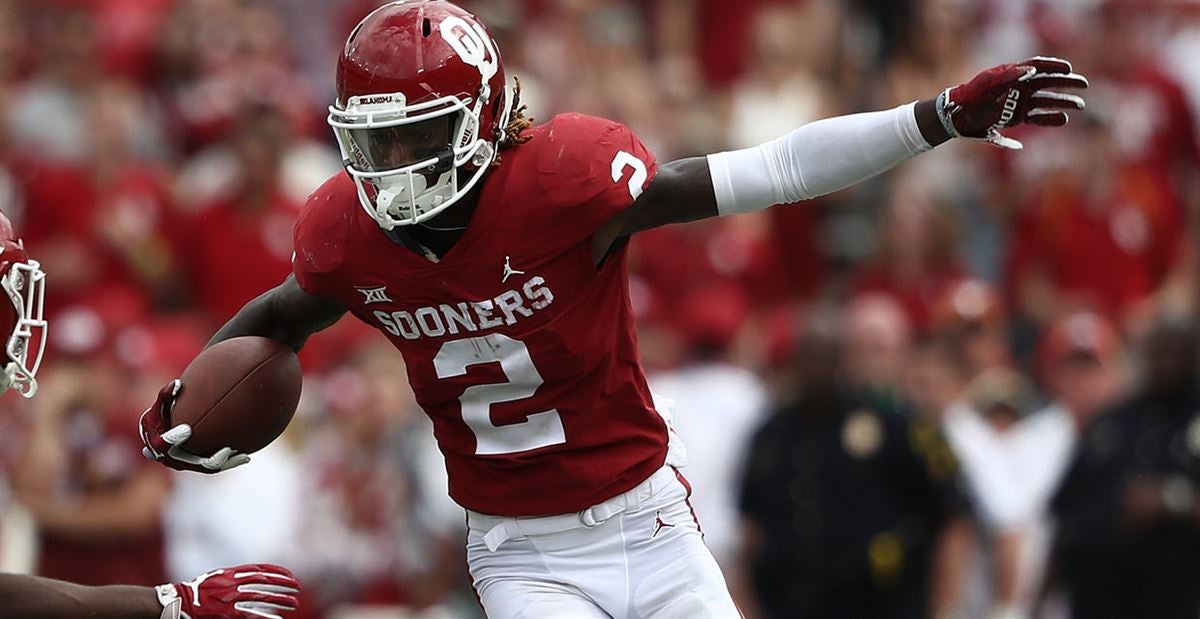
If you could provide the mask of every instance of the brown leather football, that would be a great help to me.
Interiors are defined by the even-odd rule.
[[[265,447],[282,433],[294,414],[300,397],[302,382],[300,363],[294,351],[276,340],[254,336],[243,336],[222,341],[201,352],[187,367],[181,376],[183,387],[171,412],[171,425],[186,423],[191,425],[193,434],[182,446],[186,451],[203,456],[211,455],[223,447],[230,447],[241,453],[252,453]]]

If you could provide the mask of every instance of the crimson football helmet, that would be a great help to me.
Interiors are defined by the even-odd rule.
[[[339,60],[336,75],[337,101],[329,109],[328,122],[335,132],[345,167],[355,183],[362,207],[386,230],[427,221],[462,198],[480,181],[495,157],[511,112],[513,99],[495,41],[474,15],[444,0],[403,0],[382,6],[363,19],[350,33]]]
[[[6,338],[5,345],[6,361],[0,375],[0,394],[12,387],[26,398],[33,397],[37,389],[36,375],[45,350],[47,324],[43,317],[44,305],[44,274],[38,262],[29,258],[20,240],[16,238],[11,222],[0,212],[0,284],[11,304],[0,304],[0,333]]]

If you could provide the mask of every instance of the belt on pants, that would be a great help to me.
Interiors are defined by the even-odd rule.
[[[467,510],[467,523],[469,528],[483,533],[483,540],[489,551],[494,552],[506,541],[556,533],[582,528],[595,527],[621,513],[638,510],[642,502],[656,495],[671,484],[677,483],[677,475],[673,467],[663,466],[635,488],[578,512],[548,516],[526,517],[502,517]]]

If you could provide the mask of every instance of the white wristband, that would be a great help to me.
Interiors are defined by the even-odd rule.
[[[164,584],[155,587],[156,596],[164,608],[159,619],[181,619],[181,612],[182,600],[179,596],[175,588],[172,584]]]
[[[800,201],[840,190],[883,172],[911,157],[931,148],[920,132],[915,119],[915,102],[889,110],[836,117],[807,124],[780,138],[752,148],[709,155],[708,160],[719,213],[723,215],[756,211],[778,204]]]

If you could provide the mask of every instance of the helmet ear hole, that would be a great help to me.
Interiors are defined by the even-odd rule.
[[[428,38],[431,34],[432,30],[430,18],[424,18],[423,20],[422,31],[423,37]]]

